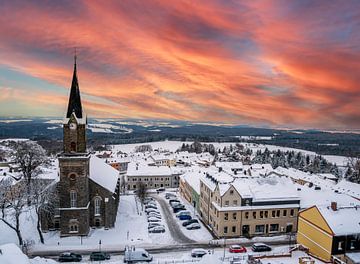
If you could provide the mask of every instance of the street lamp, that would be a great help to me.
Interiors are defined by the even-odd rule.
[[[99,250],[101,253],[101,240],[99,240]]]

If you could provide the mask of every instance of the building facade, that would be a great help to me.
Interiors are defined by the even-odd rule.
[[[243,180],[230,179],[223,181],[218,180],[208,174],[200,180],[200,215],[205,224],[209,226],[216,237],[238,237],[243,236],[247,237],[276,235],[296,232],[297,228],[297,217],[300,205],[300,199],[295,196],[282,196],[276,193],[275,197],[254,197],[253,192],[247,190],[247,180]]]

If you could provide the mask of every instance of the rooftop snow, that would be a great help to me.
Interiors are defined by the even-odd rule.
[[[90,179],[92,180],[101,186],[113,193],[115,192],[116,187],[119,177],[119,172],[99,158],[95,157],[97,156],[92,156],[90,159]]]

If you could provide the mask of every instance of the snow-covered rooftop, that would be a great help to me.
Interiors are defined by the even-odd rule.
[[[337,235],[360,234],[360,206],[355,206],[339,207],[335,212],[330,206],[319,206],[318,208],[324,218],[329,225],[333,232]]]
[[[119,172],[114,168],[107,164],[101,159],[95,156],[91,156],[90,161],[90,179],[105,188],[111,192],[115,192],[116,187],[119,177]]]

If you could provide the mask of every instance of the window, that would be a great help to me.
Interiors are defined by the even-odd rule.
[[[293,217],[294,215],[294,209],[291,209],[290,212],[290,216]]]
[[[76,191],[70,191],[70,207],[76,207],[77,205],[77,195]]]
[[[287,215],[287,210],[283,210],[283,216],[286,217]]]
[[[237,213],[233,213],[233,219],[236,220],[237,218]]]
[[[230,190],[230,195],[233,195],[234,193],[234,191],[232,190]]]
[[[268,218],[268,211],[265,211],[264,214],[265,218]]]
[[[343,246],[344,242],[343,241],[339,241],[338,244],[338,250],[343,250]]]
[[[228,220],[228,213],[225,213],[224,216],[224,220]]]
[[[228,232],[228,227],[226,225],[224,228],[224,233],[227,234]]]
[[[236,231],[236,226],[232,226],[232,232],[235,233]]]
[[[277,210],[276,215],[276,217],[280,217],[280,210]]]
[[[260,218],[263,218],[264,214],[263,211],[260,211]]]
[[[238,202],[237,200],[233,200],[233,205],[236,206],[237,206]]]
[[[278,232],[279,230],[279,224],[270,224],[270,230],[268,231],[273,232]]]
[[[229,201],[225,201],[225,206],[229,206]]]
[[[272,210],[272,216],[274,219],[275,215],[275,210]]]
[[[94,207],[95,207],[94,210],[96,216],[101,215],[101,199],[98,197],[95,198]]]
[[[356,240],[351,240],[350,243],[350,249],[353,249],[351,250],[355,249]]]
[[[249,212],[245,212],[245,218],[248,219],[249,217]]]
[[[256,219],[256,212],[253,212],[253,218]]]
[[[70,151],[72,152],[76,152],[76,143],[75,142],[71,142],[70,145]]]
[[[256,233],[260,234],[261,232],[261,234],[264,233],[265,227],[264,225],[256,225],[255,228],[255,233]]]

